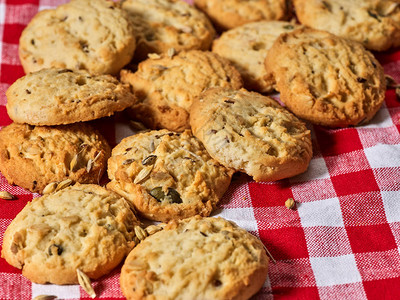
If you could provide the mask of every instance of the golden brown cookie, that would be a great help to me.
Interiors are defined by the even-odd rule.
[[[283,20],[288,18],[288,5],[286,0],[255,0],[251,1],[235,0],[194,0],[194,5],[207,14],[208,16],[217,27],[223,30],[231,29],[235,27],[240,26],[247,23],[264,20]]]
[[[121,70],[121,81],[130,84],[135,95],[139,100],[129,111],[130,115],[134,118],[140,121],[150,128],[155,129],[165,128],[174,131],[182,131],[186,129],[190,129],[189,118],[189,110],[194,98],[196,97],[204,90],[211,87],[229,87],[234,89],[238,89],[242,87],[242,80],[238,71],[232,66],[230,62],[216,54],[206,51],[193,50],[189,51],[185,51],[171,57],[167,55],[158,58],[148,59],[140,63],[138,69],[135,73],[125,70]]]
[[[74,284],[78,283],[77,274],[77,268],[91,278],[96,279],[106,274],[116,267],[129,252],[135,244],[133,241],[135,237],[134,226],[139,224],[127,201],[118,195],[97,185],[81,185],[77,184],[54,193],[37,198],[27,204],[11,223],[4,234],[2,249],[2,255],[8,263],[17,268],[22,269],[22,274],[30,280],[36,283]]]
[[[115,111],[120,111],[134,104],[136,100],[135,96],[131,93],[128,85],[122,84],[115,78],[110,75],[91,75],[83,70],[57,69],[44,69],[39,71],[29,74],[19,79],[10,86],[6,93],[7,99],[6,109],[11,119],[19,123],[27,123],[33,125],[59,125],[92,120],[112,115]]]
[[[13,123],[0,129],[0,170],[10,184],[14,184],[34,192],[42,193],[44,188],[50,183],[63,181],[69,179],[75,182],[88,183],[97,183],[106,169],[106,164],[111,152],[107,141],[89,125],[83,124],[76,124],[53,127],[35,126]]]
[[[327,32],[307,28],[303,28],[280,36],[269,51],[265,63],[268,78],[274,78],[277,90],[281,93],[281,99],[291,111],[299,117],[316,124],[334,127],[344,127],[369,121],[379,109],[384,100],[386,87],[383,68],[370,52],[357,42],[338,37]]]
[[[164,229],[147,238],[131,251],[122,268],[120,280],[122,292],[127,299],[161,299],[165,300],[204,299],[248,299],[261,288],[267,277],[269,259],[266,254],[262,242],[252,235],[232,222],[219,218],[202,218],[198,216],[189,219],[169,222]]]
[[[212,51],[229,60],[240,73],[243,79],[245,87],[250,90],[255,90],[264,93],[273,91],[275,87],[264,80],[266,73],[264,63],[268,51],[280,34],[294,30],[301,26],[283,21],[259,21],[245,24],[227,31],[222,34],[213,44]]]
[[[268,181],[277,180],[294,176],[303,172],[307,169],[312,156],[312,149],[310,133],[305,124],[281,106],[273,99],[254,92],[249,92],[243,89],[237,91],[220,88],[213,88],[202,93],[194,102],[191,109],[190,121],[194,135],[200,139],[212,157],[227,167],[244,172],[251,176],[257,181]]]
[[[136,41],[134,35],[134,31],[126,13],[120,9],[118,5],[112,1],[98,0],[71,0],[71,1],[54,9],[44,10],[38,13],[30,22],[21,35],[19,45],[19,56],[23,67],[26,73],[50,67],[76,69],[84,69],[97,74],[116,74],[126,64],[130,61],[135,50]]]
[[[122,195],[133,203],[137,211],[147,218],[159,221],[167,221],[173,219],[180,219],[196,215],[208,216],[215,209],[217,204],[229,185],[233,171],[224,167],[211,158],[199,140],[194,137],[189,130],[179,133],[164,130],[141,133],[125,138],[113,149],[111,157],[108,162],[108,174],[111,181],[107,187]]]
[[[134,59],[138,61],[146,59],[149,53],[166,53],[170,48],[177,52],[194,49],[203,50],[208,50],[215,35],[215,31],[211,23],[203,13],[187,3],[181,0],[126,0],[122,2],[122,8],[128,12],[134,27],[137,40],[137,44]]]
[[[316,29],[328,31],[336,35],[362,43],[367,49],[381,51],[400,46],[400,1],[396,0],[328,0],[323,1],[317,0],[294,0],[294,4],[297,16],[301,23]]]

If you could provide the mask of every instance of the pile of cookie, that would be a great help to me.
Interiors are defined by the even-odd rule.
[[[354,126],[369,121],[384,102],[386,84],[382,66],[367,49],[383,50],[400,45],[400,4],[396,1],[314,1],[294,0],[297,17],[303,25],[287,21],[293,14],[287,1],[196,0],[194,7],[180,0],[128,0],[117,2],[102,0],[72,0],[54,9],[42,11],[35,16],[22,33],[19,51],[20,60],[27,75],[17,80],[7,91],[7,111],[14,123],[0,130],[0,171],[10,183],[44,195],[30,202],[12,222],[4,235],[2,256],[31,280],[38,283],[73,284],[79,282],[90,295],[96,296],[89,282],[108,273],[127,256],[121,274],[121,288],[127,299],[248,299],[262,287],[267,275],[269,259],[261,241],[228,220],[209,217],[226,191],[235,172],[244,172],[257,181],[271,181],[291,177],[306,171],[312,156],[311,134],[305,122],[332,127]],[[87,122],[111,115],[123,110],[133,121],[138,132],[124,139],[111,150],[105,138]],[[278,91],[285,107],[263,93]],[[104,188],[98,184],[106,169],[109,181]],[[163,222],[145,227],[140,220]],[[217,40],[214,25],[221,34]],[[375,30],[360,30],[364,26]]]

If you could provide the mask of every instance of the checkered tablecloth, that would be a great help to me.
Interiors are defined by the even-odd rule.
[[[311,125],[314,155],[307,173],[277,182],[256,183],[243,174],[235,177],[216,214],[231,220],[260,237],[277,262],[270,264],[269,276],[262,289],[253,299],[400,299],[400,119],[400,102],[396,97],[394,90],[387,90],[385,103],[375,117],[368,125],[352,128],[334,130]],[[11,123],[5,108],[6,101],[5,92],[9,85],[24,74],[19,61],[17,52],[20,33],[37,11],[67,2],[58,0],[0,0],[0,127]],[[89,299],[88,295],[78,286],[37,285],[24,278],[19,270],[8,265],[4,259],[0,259],[0,299],[30,299],[41,294],[56,295],[61,299]],[[6,228],[26,203],[39,195],[30,193],[21,188],[8,185],[4,177],[0,173],[0,190],[7,190],[19,198],[14,201],[0,200],[0,245]],[[119,299],[123,297],[119,289],[119,267],[110,274],[93,283],[99,299]],[[120,122],[122,116],[118,116],[95,122],[113,145],[128,133],[124,124]],[[400,82],[400,50],[377,55],[386,72]],[[283,204],[290,197],[297,202],[297,210],[288,210]]]

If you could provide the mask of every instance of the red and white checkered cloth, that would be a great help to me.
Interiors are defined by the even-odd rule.
[[[400,299],[400,101],[396,98],[394,90],[388,90],[385,103],[372,121],[368,125],[352,128],[334,130],[316,126],[311,127],[313,140],[314,155],[307,172],[299,176],[277,182],[255,183],[246,175],[236,176],[223,200],[217,215],[230,219],[261,238],[276,260],[276,264],[271,263],[268,279],[255,299]],[[0,127],[11,123],[5,108],[6,101],[5,92],[9,85],[24,74],[19,61],[17,52],[20,33],[37,11],[67,2],[66,0],[0,0]],[[56,295],[61,299],[89,299],[88,295],[78,286],[62,286],[33,284],[21,275],[19,270],[10,266],[1,257],[0,262],[0,299],[30,299],[41,294]],[[4,177],[0,173],[0,190],[6,190],[18,196],[18,200],[12,201],[0,200],[0,245],[6,227],[27,202],[39,195],[30,193],[21,188],[8,185]],[[119,289],[119,268],[93,284],[99,299],[120,299],[124,297]],[[377,55],[387,73],[400,82],[400,50]],[[96,123],[113,144],[127,134],[126,128],[113,118]],[[298,203],[296,211],[288,210],[283,203],[289,198],[293,198]]]

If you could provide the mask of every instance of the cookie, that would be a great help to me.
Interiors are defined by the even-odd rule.
[[[261,288],[267,277],[269,261],[261,241],[237,225],[222,218],[202,218],[198,216],[189,219],[169,222],[164,229],[148,237],[131,251],[122,268],[120,281],[122,291],[126,299],[248,299]]]
[[[77,268],[85,273],[88,277],[96,279],[106,274],[116,267],[129,252],[134,245],[134,226],[139,224],[127,201],[118,195],[97,185],[83,185],[77,184],[54,193],[37,198],[27,204],[11,223],[5,231],[2,248],[2,255],[8,263],[17,268],[22,269],[22,274],[34,283],[72,284],[77,283]]]
[[[233,171],[224,167],[211,158],[200,142],[188,130],[178,134],[167,130],[161,130],[141,133],[123,139],[112,151],[112,155],[108,162],[108,174],[111,181],[106,187],[113,190],[132,202],[138,212],[148,219],[159,221],[167,221],[173,219],[180,219],[196,215],[208,216],[215,209],[217,204],[229,185]]]
[[[317,0],[294,0],[294,5],[298,19],[303,24],[319,30],[324,30],[345,38],[360,42],[368,49],[377,51],[381,51],[400,46],[400,2],[395,0],[354,0],[350,1],[342,0],[327,0],[323,1]]]
[[[88,183],[97,183],[106,169],[106,164],[111,151],[107,141],[89,125],[83,124],[64,125],[55,127],[33,126],[25,124],[13,123],[0,129],[0,170],[10,184],[14,184],[34,192],[42,193],[44,188],[50,183],[69,179],[75,182]]]
[[[6,106],[8,114],[13,121],[20,123],[27,123],[33,125],[53,125],[68,124],[83,121],[88,121],[112,115],[115,111],[120,111],[134,104],[136,100],[128,85],[122,84],[116,79],[109,75],[91,75],[85,71],[81,70],[59,69],[45,69],[28,74],[14,82],[6,92],[7,100]]]
[[[225,30],[240,26],[247,23],[265,20],[283,20],[288,18],[288,5],[286,0],[256,0],[252,1],[234,0],[194,0],[194,4],[202,11],[205,12],[215,25],[221,30]]]
[[[267,73],[276,80],[276,89],[281,92],[280,98],[292,112],[298,116],[313,123],[333,127],[343,127],[360,124],[369,121],[379,109],[384,100],[386,87],[383,68],[370,52],[366,50],[360,43],[341,38],[327,32],[308,28],[304,28],[280,36],[269,51],[265,63]]]
[[[194,98],[196,97],[204,90],[211,87],[229,87],[234,89],[238,89],[242,87],[242,80],[238,71],[232,66],[230,62],[216,54],[206,51],[193,50],[189,51],[185,51],[171,57],[167,55],[153,59],[148,59],[140,63],[138,69],[135,73],[125,70],[121,70],[121,81],[130,84],[139,101],[129,110],[130,115],[134,118],[140,121],[150,128],[155,129],[165,128],[174,131],[182,131],[186,129],[190,129],[189,118],[189,110]]]
[[[261,21],[250,23],[234,28],[223,33],[218,39],[213,42],[212,51],[229,60],[240,73],[243,79],[245,87],[250,90],[255,90],[262,93],[272,92],[275,88],[264,80],[265,72],[264,62],[268,51],[280,34],[291,31],[301,26],[282,21]]]
[[[26,73],[50,67],[76,69],[84,69],[97,74],[116,74],[125,65],[130,62],[135,50],[136,41],[133,28],[129,21],[126,12],[122,11],[117,4],[112,1],[96,0],[72,0],[68,3],[59,6],[55,9],[43,10],[34,17],[23,31],[19,43],[19,56],[23,67]]]
[[[251,176],[257,181],[272,181],[290,177],[304,172],[307,168],[312,156],[312,149],[310,133],[305,124],[281,106],[273,99],[254,92],[249,92],[243,89],[237,91],[221,88],[213,88],[204,92],[194,101],[190,113],[190,123],[194,134],[204,145],[212,157],[227,167],[246,173]]]
[[[122,8],[128,12],[134,27],[137,40],[137,45],[134,58],[137,62],[146,59],[149,53],[165,53],[172,48],[177,52],[194,49],[203,50],[208,50],[215,35],[215,31],[210,21],[203,13],[187,3],[180,0],[127,0],[122,2]]]

